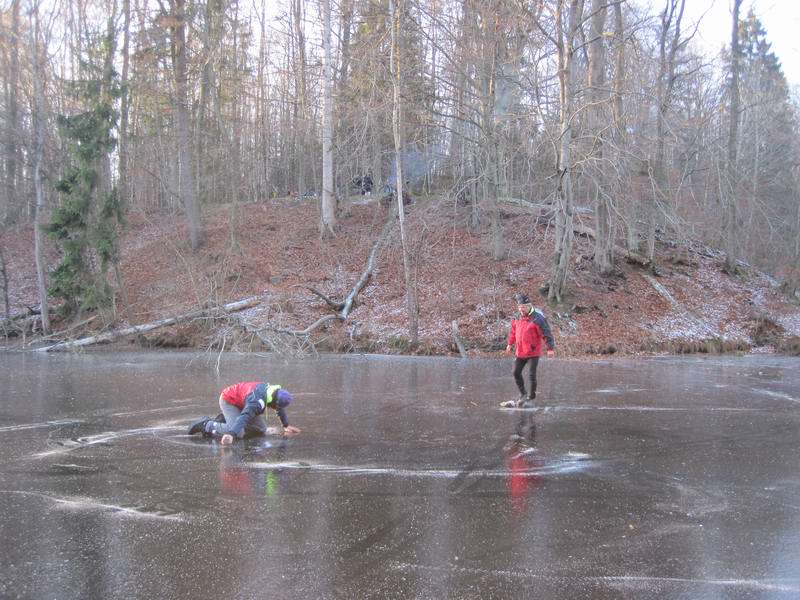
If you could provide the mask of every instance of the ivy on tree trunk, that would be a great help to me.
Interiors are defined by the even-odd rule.
[[[118,229],[122,222],[122,213],[116,187],[111,180],[110,157],[116,145],[114,133],[118,116],[113,103],[123,94],[117,74],[113,69],[114,43],[113,28],[109,22],[109,30],[95,50],[80,60],[80,78],[71,82],[72,96],[84,109],[69,116],[59,114],[58,121],[60,134],[68,150],[70,162],[55,185],[61,201],[45,230],[61,247],[63,254],[61,262],[51,275],[50,294],[65,301],[61,312],[68,316],[113,305],[113,290],[107,279],[108,268],[118,259]]]

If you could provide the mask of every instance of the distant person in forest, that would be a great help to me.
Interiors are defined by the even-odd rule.
[[[263,435],[267,432],[266,413],[267,409],[275,410],[282,423],[284,436],[300,433],[300,429],[289,424],[286,408],[292,401],[293,396],[279,385],[274,385],[264,382],[243,382],[226,387],[219,396],[219,404],[222,414],[214,419],[205,417],[192,424],[188,432],[189,436],[200,432],[205,437],[219,437],[223,445],[231,444],[234,438],[240,439],[247,435]]]
[[[365,175],[355,177],[352,181],[352,185],[355,190],[360,194],[369,196],[373,188],[373,182],[372,177],[370,172]]]
[[[534,308],[528,296],[519,292],[515,297],[519,318],[512,320],[507,345],[505,352],[509,355],[515,347],[515,357],[513,375],[520,395],[518,400],[510,400],[500,403],[503,408],[532,408],[537,389],[537,370],[539,359],[542,353],[543,340],[546,345],[548,357],[553,357],[555,345],[549,324],[541,311]],[[529,373],[529,386],[527,394],[522,373],[524,368],[530,362]]]

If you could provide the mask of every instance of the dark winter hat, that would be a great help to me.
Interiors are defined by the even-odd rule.
[[[531,304],[530,298],[525,294],[523,293],[517,293],[514,297],[516,303],[520,305],[524,305]]]
[[[279,408],[284,408],[288,406],[292,402],[293,398],[290,392],[284,389],[280,389],[275,393],[276,406]]]

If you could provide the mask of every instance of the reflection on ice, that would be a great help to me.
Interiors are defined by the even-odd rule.
[[[423,572],[459,573],[506,579],[524,579],[534,581],[549,581],[555,583],[561,582],[605,584],[615,588],[629,588],[633,587],[650,592],[664,592],[677,589],[694,590],[704,587],[756,590],[800,593],[800,579],[795,578],[779,579],[712,579],[645,576],[634,575],[620,576],[598,576],[575,574],[567,574],[555,571],[547,573],[524,569],[488,569],[471,567],[455,564],[448,564],[443,566],[418,564],[394,561],[389,565],[391,569],[407,573]]]
[[[343,465],[303,462],[282,462],[278,463],[252,462],[246,463],[249,468],[267,470],[306,470],[312,472],[352,475],[409,477],[456,478],[468,475],[474,477],[507,477],[512,474],[518,476],[535,476],[571,473],[588,468],[591,464],[588,454],[571,452],[563,456],[547,461],[539,461],[539,465],[513,470],[498,468],[494,469],[476,468],[406,468],[371,466]]]
[[[174,521],[186,521],[187,519],[179,514],[169,514],[162,511],[149,511],[142,507],[128,507],[102,502],[91,498],[81,497],[60,497],[48,495],[43,493],[19,491],[8,491],[0,490],[0,494],[16,494],[39,498],[52,502],[55,508],[80,511],[99,511],[112,513],[119,516]]]

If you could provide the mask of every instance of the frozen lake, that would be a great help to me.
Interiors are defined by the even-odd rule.
[[[530,412],[497,409],[498,402],[516,396],[509,360],[336,356],[303,361],[245,355],[216,356],[178,353],[90,353],[78,355],[0,355],[0,598],[253,598],[310,599],[333,598],[590,598],[800,598],[800,359],[769,357],[675,358],[581,362],[544,359],[540,366],[539,408]],[[193,418],[217,414],[216,398],[224,385],[253,379],[280,383],[296,395],[288,416],[304,433],[286,440],[275,433],[226,447],[184,432]]]

